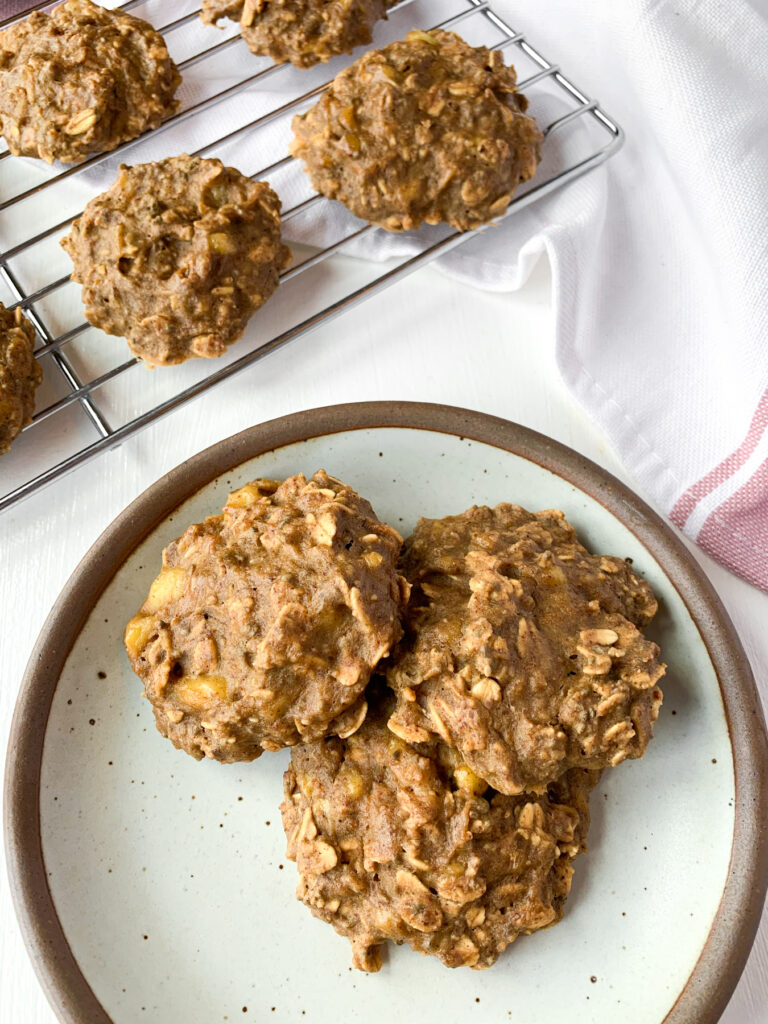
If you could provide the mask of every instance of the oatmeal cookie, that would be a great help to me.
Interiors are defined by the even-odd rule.
[[[392,660],[387,679],[399,698],[388,728],[408,742],[428,741],[436,735],[457,748],[473,771],[502,793],[544,792],[548,783],[572,767],[599,769],[644,755],[663,695],[656,684],[664,672],[657,647],[637,629],[650,621],[658,606],[650,588],[622,559],[590,554],[559,510],[532,514],[515,505],[501,504],[495,508],[475,507],[462,514],[439,520],[421,520],[405,547],[401,568],[414,589],[404,622],[405,635]]]
[[[288,839],[288,858],[298,861],[298,898],[352,943],[355,967],[372,972],[381,968],[380,946],[389,940],[410,945],[421,954],[435,955],[447,966],[490,967],[513,939],[559,922],[571,883],[573,859],[585,849],[589,794],[600,773],[577,769],[569,771],[543,795],[507,796],[493,792],[441,741],[412,747],[386,728],[386,715],[373,711],[358,732],[346,739],[335,738],[295,748],[284,781],[283,823]]]
[[[316,191],[345,204],[356,216],[391,231],[409,230],[443,221],[464,232],[503,215],[518,184],[530,178],[537,167],[542,136],[534,120],[524,114],[528,101],[517,91],[515,70],[505,65],[500,51],[472,47],[454,33],[413,31],[404,40],[366,54],[338,75],[313,109],[294,118],[292,153],[304,161]]]
[[[320,470],[308,482],[302,474],[280,483],[258,479],[231,494],[222,513],[190,527],[163,552],[163,567],[138,615],[126,626],[125,643],[133,670],[142,679],[161,733],[197,759],[205,756],[224,762],[251,760],[268,751],[333,734],[347,736],[359,727],[368,711],[364,693],[372,670],[400,637],[399,617],[409,589],[395,568],[402,541],[394,529],[381,523],[368,502],[342,483]]]
[[[109,151],[153,128],[180,106],[174,95],[182,80],[161,35],[146,21],[118,11],[107,10],[87,0],[67,0],[50,14],[38,12],[0,32],[0,130],[12,154],[75,163],[93,154]]]
[[[82,284],[86,319],[107,333],[127,338],[131,351],[151,365],[173,365],[195,357],[217,357],[242,336],[250,316],[276,291],[280,272],[290,262],[290,251],[281,241],[280,200],[266,182],[255,182],[217,160],[182,155],[157,162],[122,168],[112,188],[91,201],[61,243],[75,264],[72,279]]]
[[[0,455],[5,454],[21,431],[31,421],[34,410],[35,392],[42,380],[42,371],[33,354],[35,345],[35,332],[31,323],[24,317],[20,308],[10,311],[0,302]]]
[[[204,22],[214,25],[220,18],[227,18],[240,23],[242,36],[253,54],[268,56],[278,63],[289,62],[300,68],[307,68],[343,53],[350,53],[355,47],[371,42],[373,25],[386,16],[386,10],[400,0],[203,0],[201,16]]]

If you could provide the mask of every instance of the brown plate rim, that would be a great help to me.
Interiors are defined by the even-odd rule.
[[[303,411],[256,425],[217,443],[173,469],[149,487],[114,520],[80,562],[53,607],[35,645],[24,676],[11,727],[4,783],[4,831],[9,879],[21,931],[37,975],[56,1014],[64,1024],[113,1024],[83,975],[67,941],[48,886],[42,852],[40,814],[40,773],[47,721],[60,673],[75,640],[101,593],[137,545],[177,507],[209,481],[256,456],[310,438],[361,429],[384,427],[422,429],[475,440],[518,455],[551,471],[601,503],[633,533],[665,571],[696,623],[718,676],[728,722],[736,782],[735,823],[729,874],[713,924],[697,963],[663,1024],[716,1024],[739,980],[759,925],[768,879],[768,744],[762,710],[750,666],[735,629],[708,578],[673,530],[641,499],[615,477],[579,453],[531,429],[488,414],[450,406],[413,402],[386,401],[342,404]]]

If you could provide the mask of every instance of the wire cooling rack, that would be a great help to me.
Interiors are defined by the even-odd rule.
[[[329,201],[312,193],[306,175],[300,175],[291,157],[273,158],[287,152],[291,115],[309,107],[348,58],[307,73],[250,56],[233,24],[218,35],[201,24],[194,0],[173,4],[177,19],[163,24],[171,5],[150,0],[131,0],[104,5],[138,13],[157,25],[184,77],[181,108],[156,130],[113,151],[63,169],[0,153],[0,297],[10,309],[21,305],[39,334],[36,356],[45,372],[33,421],[0,462],[0,511],[8,508],[194,398],[477,235],[429,227],[418,233],[422,251],[409,251],[393,265],[361,260],[337,274],[333,257],[381,230],[331,210]],[[185,151],[220,157],[256,179],[268,178],[283,199],[285,229],[295,257],[273,299],[254,316],[245,337],[217,361],[195,360],[181,366],[149,371],[128,354],[123,340],[109,338],[83,321],[78,287],[69,281],[70,266],[57,245],[87,200],[109,186],[120,162],[152,159]],[[506,218],[605,161],[622,144],[622,129],[586,93],[494,12],[487,0],[440,0],[441,21],[428,20],[429,0],[403,0],[377,30],[374,45],[381,45],[415,27],[457,29],[470,43],[499,47],[517,68],[519,83],[545,133],[542,162],[534,178],[517,192],[506,214]],[[302,246],[302,218],[327,215],[322,245]],[[252,174],[242,163],[247,159],[259,166]],[[43,1],[30,10],[54,6]]]

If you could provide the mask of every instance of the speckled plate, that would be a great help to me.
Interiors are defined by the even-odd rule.
[[[27,670],[13,725],[6,779],[6,832],[10,870],[19,917],[36,969],[58,1015],[69,1024],[209,1024],[238,1021],[390,1024],[392,1020],[425,1024],[550,1024],[565,1014],[583,1024],[713,1024],[722,1012],[748,955],[766,888],[766,740],[754,684],[743,652],[716,595],[688,553],[662,521],[618,481],[571,450],[519,426],[473,412],[429,405],[370,403],[310,411],[255,427],[200,454],[156,483],[116,520],[81,563],[48,619]],[[594,795],[589,854],[577,862],[573,892],[560,926],[516,942],[489,972],[448,971],[436,961],[393,947],[379,975],[352,973],[348,944],[294,900],[295,866],[286,860],[278,807],[287,752],[237,767],[195,762],[160,737],[121,647],[123,624],[138,607],[160,563],[161,549],[187,525],[219,509],[228,491],[256,476],[278,477],[323,466],[370,498],[379,515],[407,534],[418,517],[457,513],[471,504],[513,500],[531,508],[562,507],[591,548],[632,558],[660,597],[661,611],[652,630],[670,667],[655,739],[646,758],[609,772]]]

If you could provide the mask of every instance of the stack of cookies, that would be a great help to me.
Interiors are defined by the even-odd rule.
[[[231,494],[222,512],[188,528],[163,554],[163,568],[124,635],[129,658],[152,704],[159,732],[196,758],[238,763],[290,746],[282,813],[290,858],[298,862],[298,898],[352,942],[355,966],[371,972],[381,967],[381,948],[389,939],[438,958],[447,966],[489,967],[515,938],[559,922],[571,882],[574,858],[586,849],[590,792],[605,769],[644,755],[661,702],[659,650],[641,631],[658,609],[651,589],[623,559],[589,553],[560,511],[528,512],[513,504],[476,508],[439,520],[421,520],[406,543],[349,487],[320,470],[310,479],[256,480]]]

